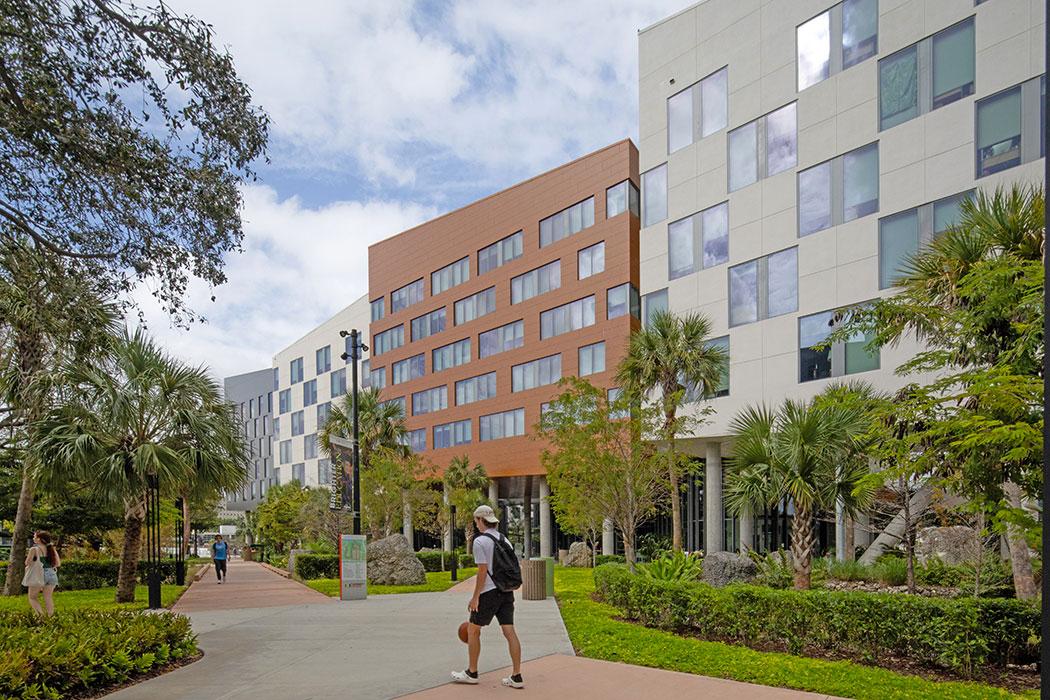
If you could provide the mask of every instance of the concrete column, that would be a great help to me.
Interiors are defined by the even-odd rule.
[[[724,550],[724,515],[722,493],[722,472],[721,449],[720,442],[706,442],[705,490],[705,509],[704,514],[705,536],[705,554]]]
[[[552,557],[552,531],[551,510],[549,497],[550,495],[550,489],[549,484],[546,478],[541,476],[539,478],[540,514],[540,557]]]
[[[749,511],[743,511],[738,515],[740,550],[740,554],[745,554],[747,550],[754,548],[753,539],[754,541],[754,515]]]
[[[499,493],[498,482],[494,479],[490,479],[488,490],[488,499],[491,505],[494,509],[497,507],[498,499],[498,491]]]
[[[603,522],[602,539],[602,555],[611,555],[615,553],[615,528],[611,519],[605,518]]]
[[[847,520],[842,502],[837,499],[835,506],[835,557],[837,561],[846,561],[846,536]]]
[[[858,513],[853,520],[854,526],[854,546],[866,549],[871,544],[870,521],[869,513]]]
[[[408,499],[408,495],[407,490],[403,492],[403,533],[409,543],[410,547],[414,548],[414,538],[413,517],[412,506]]]
[[[451,523],[446,523],[443,534],[442,545],[443,551],[448,552],[452,552],[452,538]],[[448,489],[447,485],[443,485],[443,498],[442,498],[445,515],[447,516],[448,512],[448,506],[449,502]]]

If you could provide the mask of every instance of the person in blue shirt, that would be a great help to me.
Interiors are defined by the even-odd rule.
[[[211,548],[214,567],[219,584],[222,584],[227,575],[228,544],[223,539],[221,534],[217,534]]]

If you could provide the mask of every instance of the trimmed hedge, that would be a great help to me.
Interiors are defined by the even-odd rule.
[[[624,555],[608,555],[602,554],[595,557],[595,566],[612,563],[625,564],[626,560]]]
[[[304,580],[310,580],[324,578],[339,578],[339,556],[335,554],[305,554],[295,556],[295,576]]]
[[[794,654],[802,654],[806,648],[832,649],[871,662],[887,654],[947,668],[968,676],[980,666],[1034,663],[1039,653],[1040,616],[1038,607],[1022,601],[1001,599],[939,599],[905,595],[815,590],[806,591],[778,590],[746,584],[716,588],[703,583],[665,582],[631,574],[625,566],[607,563],[594,571],[596,591],[608,603],[620,609],[624,616],[650,627],[686,632],[706,639],[759,647],[781,645]]]
[[[170,613],[142,614],[123,611],[81,610],[43,618],[32,612],[0,613],[0,628],[5,631],[0,637],[0,697],[30,699],[67,697],[71,695],[98,691],[170,663],[191,656],[197,652],[196,637],[192,632],[188,618]]]
[[[102,560],[63,560],[58,570],[59,580],[59,590],[85,590],[116,586],[120,562],[115,559],[104,559]],[[162,583],[174,584],[176,576],[176,563],[174,559],[161,560]],[[138,567],[138,582],[145,584],[148,562],[140,561]],[[0,562],[0,586],[5,581],[7,562]]]

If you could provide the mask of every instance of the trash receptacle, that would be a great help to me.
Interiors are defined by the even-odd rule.
[[[521,562],[522,576],[522,599],[527,600],[545,600],[547,588],[546,581],[546,576],[547,565],[543,559],[528,559]]]

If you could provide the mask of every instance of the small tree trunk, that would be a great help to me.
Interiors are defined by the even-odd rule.
[[[847,516],[846,521],[844,542],[845,556],[845,561],[854,561],[856,557],[855,554],[855,519]]]
[[[796,512],[793,519],[791,537],[791,548],[793,560],[794,576],[794,587],[798,590],[810,589],[811,583],[811,568],[814,539],[812,516],[808,508],[803,508],[796,505]]]
[[[145,502],[141,498],[128,506],[125,517],[124,538],[120,564],[118,574],[117,587],[115,599],[117,603],[135,602],[135,591],[138,575],[138,564],[140,557],[142,530],[145,518]]]
[[[676,413],[673,409],[665,410],[665,421],[664,425],[665,437],[668,443],[668,470],[670,486],[672,525],[672,548],[674,552],[682,552],[682,531],[681,504],[676,455],[675,433],[674,429]]]
[[[629,569],[633,574],[636,570],[635,564],[636,562],[635,543],[635,537],[633,531],[628,534],[628,529],[623,529],[622,533],[624,544],[625,558],[629,568]]]
[[[1016,597],[1022,600],[1034,600],[1038,595],[1038,590],[1035,583],[1028,546],[1022,530],[1014,524],[1007,524],[1007,537],[1010,554],[1011,568]],[[1023,508],[1021,489],[1017,484],[1010,482],[1005,482],[1002,487],[1009,506],[1014,509],[1019,509]]]
[[[903,510],[905,533],[904,537],[906,558],[906,586],[909,594],[915,594],[914,550],[915,546],[915,529],[910,510],[911,493],[907,486],[906,478],[901,477],[900,482],[900,490],[903,503]]]
[[[23,469],[23,474],[12,537],[12,542],[10,558],[8,564],[3,594],[9,596],[20,595],[22,591],[21,582],[25,572],[25,560],[33,500],[33,485],[27,464]]]
[[[464,526],[465,544],[465,550],[467,554],[472,556],[473,531],[472,524],[473,523],[469,523]]]

